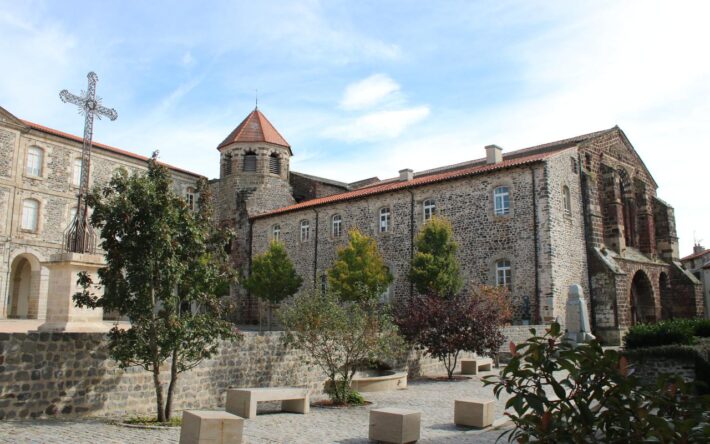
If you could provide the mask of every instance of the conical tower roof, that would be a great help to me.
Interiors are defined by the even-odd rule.
[[[289,148],[289,152],[291,152],[289,144],[281,135],[258,108],[255,108],[224,140],[218,147],[218,149],[236,142],[264,142]]]

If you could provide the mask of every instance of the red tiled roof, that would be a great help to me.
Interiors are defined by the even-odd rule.
[[[31,128],[41,132],[57,136],[80,143],[83,143],[83,138],[78,136],[67,133],[25,120],[20,119],[20,121]],[[133,158],[139,160],[146,161],[150,158],[121,149],[97,142],[92,142],[92,146],[103,149],[107,151]],[[167,164],[168,163],[158,162],[161,164],[173,170],[177,171],[198,177],[202,177],[202,175],[197,173]]]
[[[683,261],[690,260],[700,257],[704,256],[702,255],[710,254],[710,249],[705,249],[704,251],[697,253],[692,254],[688,256],[684,257],[679,260]]]
[[[252,219],[257,219],[337,202],[345,201],[378,194],[430,184],[507,168],[529,164],[541,161],[557,153],[555,152],[546,152],[508,160],[504,160],[500,163],[475,166],[468,168],[426,176],[407,181],[394,181],[320,198],[310,200],[250,217]]]
[[[235,142],[264,142],[282,146],[290,149],[290,145],[280,134],[264,115],[258,109],[254,109],[224,140],[218,147],[218,149]]]

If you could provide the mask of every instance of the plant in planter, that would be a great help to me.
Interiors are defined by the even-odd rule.
[[[566,442],[577,443],[607,442],[611,443],[654,442],[705,443],[710,439],[710,397],[694,396],[690,386],[678,377],[666,375],[660,378],[655,386],[643,386],[625,357],[615,350],[605,350],[595,341],[575,347],[563,341],[560,325],[554,322],[542,336],[538,336],[535,329],[530,329],[532,337],[520,345],[510,344],[512,358],[498,376],[486,376],[483,384],[492,386],[496,396],[500,397],[503,391],[511,395],[506,404],[507,414],[516,426],[500,436],[507,435],[508,441],[550,443]]]
[[[361,404],[362,398],[351,390],[352,379],[358,367],[379,359],[387,359],[397,353],[401,342],[395,327],[387,313],[379,308],[377,301],[371,300],[360,302],[342,301],[338,295],[332,292],[315,292],[311,291],[300,294],[280,308],[279,317],[287,332],[285,339],[286,343],[305,352],[309,362],[321,368],[328,377],[327,393],[334,404],[339,405]]]

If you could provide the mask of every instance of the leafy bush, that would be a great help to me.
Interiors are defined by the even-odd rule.
[[[447,220],[440,217],[432,217],[422,228],[416,237],[416,252],[412,260],[409,275],[409,279],[419,294],[433,294],[442,297],[449,297],[459,293],[463,285],[456,253],[458,248],[457,244],[453,239],[453,233],[451,225]]]
[[[667,321],[663,321],[653,324],[641,324],[631,327],[624,339],[626,349],[632,349],[644,347],[650,347],[673,344],[689,345],[694,342],[693,338],[695,330],[694,325],[688,320],[671,320]]]
[[[511,342],[512,358],[499,375],[484,377],[484,384],[493,386],[495,395],[500,398],[503,391],[511,395],[506,404],[507,413],[516,427],[503,433],[501,437],[507,435],[508,441],[550,443],[597,443],[663,442],[706,443],[710,438],[710,396],[692,396],[692,387],[676,376],[662,376],[654,387],[643,386],[626,359],[616,350],[604,350],[597,341],[575,347],[564,341],[559,324],[553,323],[543,336],[537,336],[536,331],[531,329],[532,337],[517,346]]]
[[[328,378],[327,392],[334,404],[347,404],[353,396],[350,384],[357,368],[368,363],[380,359],[385,360],[396,355],[400,350],[401,340],[389,316],[375,300],[368,300],[357,303],[350,301],[342,301],[336,293],[305,292],[282,306],[279,312],[280,319],[287,331],[285,338],[286,343],[304,351],[308,356],[308,362],[316,365],[324,371]]]
[[[710,319],[698,319],[690,321],[694,324],[694,335],[700,337],[710,337]]]
[[[462,295],[445,298],[435,295],[415,297],[398,305],[395,309],[395,321],[404,337],[417,348],[438,359],[443,363],[447,371],[448,378],[452,379],[460,352],[467,351],[482,354],[495,355],[506,339],[499,329],[510,315],[507,299],[507,293],[504,289],[492,287],[481,287],[470,295]]]

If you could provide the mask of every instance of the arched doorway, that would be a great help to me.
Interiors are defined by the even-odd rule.
[[[39,283],[39,263],[35,257],[23,255],[16,258],[12,263],[11,270],[10,290],[7,311],[8,318],[31,319],[37,319]]]
[[[652,285],[647,275],[642,271],[638,271],[634,276],[632,281],[630,294],[631,304],[631,324],[648,323],[656,322],[656,315],[655,304]]]

